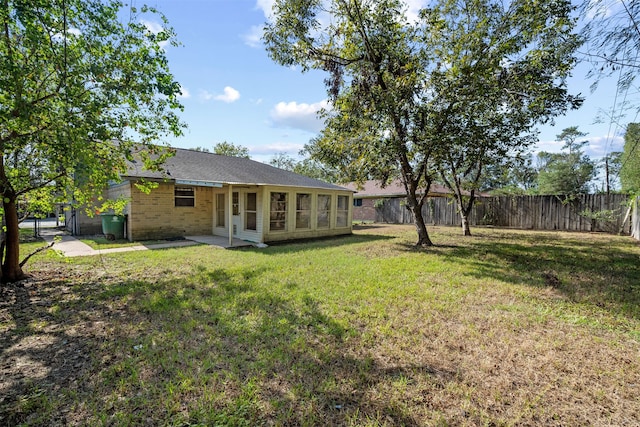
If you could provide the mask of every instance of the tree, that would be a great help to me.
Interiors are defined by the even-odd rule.
[[[521,157],[537,139],[533,127],[580,105],[583,100],[567,93],[566,80],[576,61],[574,54],[580,43],[578,36],[572,33],[576,21],[569,16],[573,9],[570,2],[550,0],[533,3],[529,1],[513,1],[506,8],[503,3],[489,0],[441,0],[423,12],[425,27],[423,41],[427,49],[436,53],[437,65],[430,70],[429,86],[440,103],[453,106],[451,115],[440,137],[442,149],[438,150],[438,167],[442,181],[454,192],[464,235],[471,235],[468,220],[485,169],[499,167],[510,159]]]
[[[589,193],[590,189],[590,183],[596,175],[596,165],[588,156],[584,154],[582,148],[589,142],[585,140],[579,142],[578,139],[587,135],[574,126],[564,129],[557,137],[557,141],[564,143],[562,149],[569,152],[556,153],[540,152],[538,156],[539,166],[537,193],[541,194],[564,195],[571,195]]]
[[[119,20],[121,4],[115,1],[81,0],[54,1],[0,0],[0,27],[0,186],[2,193],[3,217],[6,229],[0,249],[2,281],[15,281],[23,276],[19,247],[17,200],[41,191],[84,206],[100,201],[102,192],[109,182],[118,179],[135,152],[147,168],[156,169],[171,152],[158,144],[166,134],[180,135],[183,127],[174,111],[182,108],[177,99],[180,89],[169,70],[164,48],[166,42],[176,45],[175,36],[164,17],[152,8],[131,9],[126,23]],[[162,21],[162,32],[150,32],[140,19],[142,15],[157,17]]]
[[[620,176],[622,191],[632,194],[640,194],[640,123],[629,123],[626,129],[625,142],[621,162]]]
[[[403,12],[403,3],[397,0],[276,0],[274,7],[274,21],[266,26],[264,36],[268,52],[272,59],[284,66],[298,65],[304,70],[319,69],[327,72],[327,90],[333,109],[325,112],[326,126],[319,137],[308,144],[307,150],[313,158],[339,170],[342,174],[360,181],[372,177],[385,181],[392,174],[398,175],[404,184],[407,197],[407,207],[412,211],[418,236],[417,245],[432,246],[421,210],[434,173],[431,164],[434,140],[426,136],[437,134],[439,126],[444,124],[443,116],[431,118],[422,106],[425,95],[424,78],[429,56],[417,41],[417,26],[408,25]],[[331,19],[325,19],[327,11]]]
[[[336,170],[311,158],[305,158],[295,164],[294,172],[329,183],[336,183],[340,182],[339,175]]]
[[[484,168],[485,172],[478,184],[480,190],[490,192],[497,195],[519,195],[531,193],[535,187],[537,178],[537,171],[533,164],[533,156],[530,152],[521,156],[513,157],[506,157],[503,162],[489,164]]]
[[[281,153],[277,153],[270,159],[269,164],[277,168],[289,171],[294,171],[296,166],[297,162],[293,157],[284,152],[279,152]]]
[[[533,126],[579,104],[580,100],[567,94],[564,82],[575,61],[572,55],[579,43],[577,36],[570,33],[575,22],[569,18],[571,7],[568,1],[547,0],[534,4],[525,0],[511,2],[506,10],[501,2],[477,0],[435,2],[432,8],[423,11],[418,22],[411,24],[403,14],[404,4],[399,1],[336,0],[329,2],[293,0],[278,0],[274,8],[275,22],[266,27],[265,38],[271,57],[284,65],[301,65],[303,70],[314,68],[329,72],[326,83],[333,110],[325,112],[326,126],[321,135],[306,147],[313,158],[337,168],[345,176],[357,181],[374,178],[384,182],[397,175],[405,185],[408,207],[414,215],[419,244],[430,244],[422,213],[422,206],[431,183],[438,174],[457,195],[464,234],[470,234],[466,219],[485,166],[508,155],[516,155],[534,140],[529,132]],[[325,26],[321,19],[325,5],[332,18]]]
[[[584,54],[594,66],[589,75],[597,79],[595,85],[603,77],[608,76],[615,72],[619,74],[619,88],[623,90],[630,88],[633,82],[640,72],[640,57],[636,54],[640,49],[640,2],[625,0],[584,0],[582,7],[582,13],[585,23],[583,34],[587,42]]]
[[[614,151],[616,152],[611,152],[604,156],[600,163],[605,172],[603,190],[606,194],[610,194],[612,187],[616,187],[617,176],[619,178],[622,164],[622,159],[623,153],[618,151]]]
[[[338,182],[338,175],[336,171],[310,158],[305,158],[299,161],[298,161],[286,153],[282,152],[276,154],[269,162],[270,165],[275,167],[293,172],[316,179],[331,183],[335,183]],[[304,150],[301,150],[300,155],[305,154]]]
[[[248,148],[241,145],[235,145],[226,141],[224,141],[213,146],[213,151],[215,154],[233,157],[250,158],[249,152]]]
[[[204,152],[209,153],[210,151],[209,149],[205,147],[197,146],[198,147],[191,148],[191,150],[199,152]]]

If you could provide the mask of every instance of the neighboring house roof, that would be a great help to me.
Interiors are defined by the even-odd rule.
[[[352,183],[343,184],[345,188],[355,191],[354,198],[400,197],[405,197],[406,193],[404,185],[398,180],[392,181],[383,188],[380,183],[380,181],[370,180],[360,184]],[[428,194],[432,196],[446,196],[452,194],[451,190],[440,184],[432,183]]]
[[[249,159],[219,155],[207,152],[198,151],[178,148],[174,148],[175,155],[167,159],[164,165],[164,172],[154,172],[143,169],[141,162],[130,163],[128,172],[123,178],[167,179],[186,182],[205,182],[221,184],[244,185],[270,185],[294,187],[303,187],[333,190],[346,190],[346,188],[331,184]]]

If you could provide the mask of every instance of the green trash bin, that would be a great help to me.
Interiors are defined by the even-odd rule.
[[[101,214],[102,226],[102,230],[104,235],[113,235],[116,240],[124,239],[124,215],[106,214]]]

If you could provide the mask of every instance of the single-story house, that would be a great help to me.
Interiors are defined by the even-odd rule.
[[[344,184],[344,187],[355,192],[353,196],[353,221],[376,221],[376,206],[384,200],[393,199],[402,199],[406,198],[406,192],[404,186],[400,180],[395,180],[382,187],[380,181],[370,180],[361,184],[353,183]],[[440,184],[432,183],[429,190],[428,197],[450,197],[453,193],[446,187]]]
[[[245,158],[224,156],[206,152],[175,148],[175,155],[166,161],[162,173],[143,170],[140,163],[132,162],[121,182],[107,188],[106,197],[110,199],[124,197],[129,200],[125,213],[126,236],[130,240],[162,239],[193,235],[215,235],[258,243],[262,243],[348,234],[352,233],[352,190],[311,178]],[[77,211],[69,226],[78,234],[93,234],[100,230],[100,217],[89,218]],[[157,182],[158,186],[147,195],[134,185],[142,179]]]

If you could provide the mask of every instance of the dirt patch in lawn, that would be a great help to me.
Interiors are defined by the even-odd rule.
[[[2,361],[0,365],[0,424],[13,425],[25,422],[37,425],[65,425],[83,418],[83,413],[79,409],[52,402],[52,397],[64,389],[65,396],[90,392],[84,388],[83,379],[93,371],[96,354],[100,354],[100,343],[110,338],[109,322],[115,313],[105,312],[104,307],[93,306],[90,300],[80,301],[77,289],[73,289],[74,283],[83,282],[90,287],[89,277],[95,275],[88,273],[71,278],[76,273],[64,268],[58,268],[47,271],[37,272],[21,282],[0,286],[0,353]],[[45,408],[53,405],[54,413],[43,412],[44,419],[39,419],[36,409],[41,406]]]

